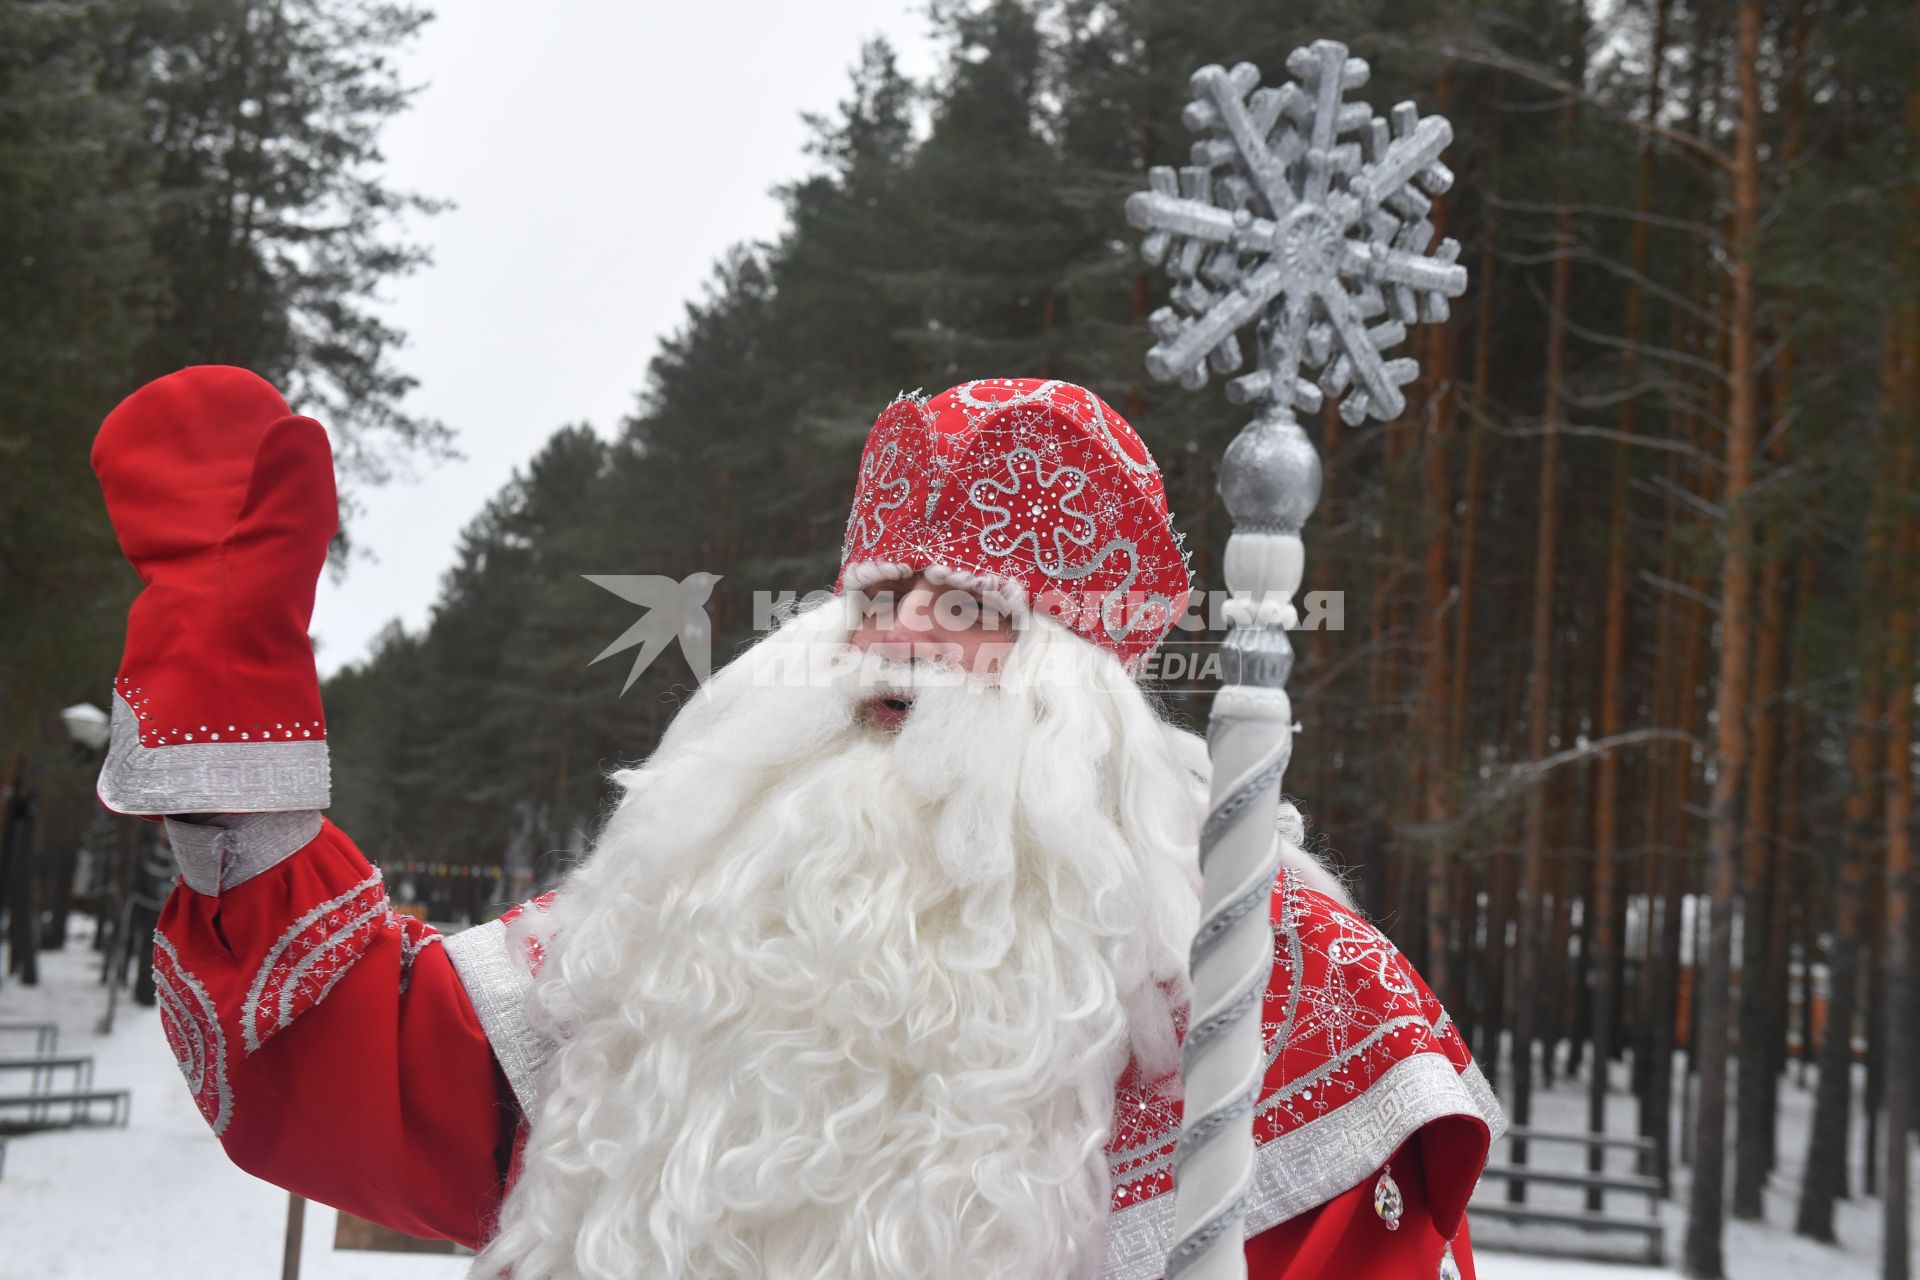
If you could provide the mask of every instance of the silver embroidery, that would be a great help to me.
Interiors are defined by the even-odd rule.
[[[159,932],[154,933],[154,946],[166,962],[155,966],[155,991],[163,1026],[179,1067],[201,1112],[216,1136],[222,1135],[232,1116],[233,1097],[227,1074],[226,1047],[216,1008],[204,986],[185,968],[172,942]]]
[[[307,811],[218,815],[198,822],[169,816],[164,819],[166,834],[180,867],[182,878],[194,891],[208,896],[229,890],[274,867],[317,837],[323,821],[319,812]]]
[[[1020,387],[1022,380],[996,379],[963,383],[942,398],[976,436],[962,442],[971,479],[963,494],[986,518],[986,527],[950,528],[933,524],[950,460],[928,421],[882,420],[863,466],[843,546],[843,565],[892,541],[891,553],[922,566],[947,565],[983,577],[1031,584],[1036,575],[1061,584],[1045,608],[1049,616],[1090,639],[1125,646],[1146,638],[1144,651],[1122,655],[1124,669],[1136,673],[1175,622],[1175,600],[1163,590],[1141,593],[1137,584],[1176,572],[1185,580],[1186,555],[1177,534],[1167,547],[1157,537],[1143,544],[1119,535],[1137,510],[1144,525],[1159,529],[1167,521],[1164,496],[1135,478],[1159,475],[1145,446],[1091,391],[1055,380]],[[881,492],[896,487],[895,466],[907,466],[909,486],[924,483],[928,491],[919,517],[880,523],[901,496]],[[1068,465],[1057,419],[1073,423],[1090,438],[1105,438],[1096,465]]]
[[[1366,1092],[1327,1114],[1258,1147],[1246,1228],[1249,1238],[1324,1203],[1365,1182],[1420,1126],[1448,1116],[1474,1115],[1503,1130],[1497,1109],[1491,1117],[1480,1109],[1462,1077],[1442,1054],[1426,1052],[1406,1058],[1384,1072]],[[1108,1218],[1108,1245],[1102,1280],[1159,1280],[1173,1233],[1174,1195],[1166,1193],[1114,1212]]]
[[[396,919],[396,925],[401,929],[401,958],[398,990],[403,994],[409,989],[415,958],[429,946],[443,942],[440,934],[424,929],[417,935],[408,931],[405,926]]]
[[[1120,440],[1115,430],[1114,422],[1105,413],[1098,398],[1088,395],[1087,402],[1094,419],[1123,465],[1134,474],[1146,476],[1158,476],[1157,466],[1145,442],[1129,429],[1132,445]],[[1135,447],[1142,456],[1137,461],[1132,454]]]
[[[891,474],[900,449],[897,441],[889,441],[878,455],[864,463],[857,487],[858,498],[851,514],[846,546],[848,554],[873,547],[884,531],[884,514],[905,505],[910,489],[910,480],[902,475],[887,479],[873,479]],[[891,500],[882,502],[877,495],[883,492],[891,495]]]
[[[263,958],[242,1008],[242,1035],[247,1053],[257,1052],[272,1035],[285,1028],[302,1009],[296,1007],[302,983],[314,967],[324,961],[337,965],[306,1007],[312,1007],[323,999],[365,949],[365,943],[343,955],[369,923],[385,920],[388,910],[383,891],[339,920],[328,921],[329,931],[318,942],[307,949],[289,970],[281,971],[280,961],[308,929],[331,915],[351,906],[370,889],[379,889],[382,875],[376,870],[352,888],[315,906],[291,925]],[[265,1033],[260,1031],[263,1012],[270,1015]]]
[[[1011,407],[1048,402],[1055,390],[1072,385],[1058,380],[1044,381],[1029,391],[1012,395],[1005,398],[982,399],[974,394],[975,388],[993,384],[988,380],[972,380],[953,389],[954,400],[963,407],[985,411],[980,416],[968,415],[970,422],[976,423],[980,418]]]
[[[1046,475],[1042,459],[1030,448],[1022,447],[1009,451],[1003,458],[1008,481],[987,477],[975,481],[969,490],[969,501],[989,518],[977,535],[982,554],[994,558],[1014,556],[1023,542],[1031,546],[1034,565],[1049,576],[1064,577],[1069,551],[1063,541],[1083,550],[1091,545],[1097,530],[1092,517],[1070,505],[1085,489],[1089,480],[1085,471],[1062,464]],[[1050,523],[1048,517],[1058,517],[1044,536],[1052,541],[1052,560],[1042,542],[1041,525]],[[993,502],[987,491],[998,492],[1006,505]],[[1040,492],[1028,493],[1029,485]]]
[[[1325,1041],[1327,1059],[1269,1092],[1256,1106],[1256,1124],[1279,1109],[1295,1123],[1293,1128],[1259,1146],[1247,1225],[1249,1237],[1365,1183],[1422,1125],[1446,1116],[1468,1115],[1483,1119],[1496,1139],[1505,1130],[1505,1116],[1480,1070],[1470,1062],[1460,1068],[1439,1048],[1445,1013],[1376,1014],[1369,1022],[1358,1024],[1346,973],[1359,972],[1361,982],[1381,982],[1402,999],[1414,989],[1403,973],[1375,974],[1368,943],[1379,934],[1353,913],[1330,905],[1314,910],[1295,875],[1283,875],[1275,912],[1276,968],[1291,975],[1276,1021],[1267,1023],[1263,1076],[1270,1075],[1287,1045]],[[1140,1135],[1129,1143],[1117,1139],[1109,1159],[1119,1207],[1110,1216],[1105,1276],[1115,1280],[1149,1280],[1161,1276],[1172,1234],[1174,1195],[1165,1189],[1127,1204],[1129,1192],[1166,1175],[1172,1164],[1178,1127],[1169,1096],[1143,1091],[1122,1096],[1115,1118],[1119,1132]],[[1326,932],[1355,946],[1347,965],[1330,964],[1316,985],[1305,981],[1305,934]],[[1364,1089],[1342,1073],[1376,1053],[1399,1057]],[[1410,1051],[1392,1045],[1407,1036],[1433,1043]]]
[[[1342,965],[1367,965],[1373,978],[1381,983],[1384,988],[1399,995],[1412,995],[1416,989],[1406,973],[1395,964],[1397,953],[1390,942],[1369,927],[1355,929],[1343,927],[1342,934],[1325,947],[1331,963]]]
[[[1123,466],[1132,473],[1144,476],[1158,476],[1158,469],[1144,441],[1129,429],[1130,442],[1121,439],[1112,421],[1102,409],[1100,400],[1084,388],[1056,380],[1044,382],[1029,392],[1016,394],[1006,399],[984,400],[974,394],[974,389],[988,383],[976,379],[955,389],[955,398],[963,406],[984,411],[978,415],[967,415],[974,424],[994,411],[1052,400],[1054,391],[1062,389],[1079,392],[1093,422],[1097,426]]]
[[[552,1040],[533,1027],[527,1006],[534,978],[517,946],[511,945],[505,921],[497,920],[449,936],[444,944],[489,1043],[525,1115],[536,1113],[538,1075],[556,1046]]]
[[[328,749],[325,740],[195,743],[148,747],[141,744],[138,715],[117,692],[113,696],[109,746],[96,787],[99,798],[109,808],[124,814],[161,815],[172,813],[322,810],[330,804]]]

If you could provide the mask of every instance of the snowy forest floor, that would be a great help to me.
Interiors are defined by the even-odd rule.
[[[288,1196],[231,1165],[188,1098],[164,1040],[156,1011],[121,1000],[111,1035],[95,1032],[106,998],[96,953],[78,936],[64,951],[44,953],[39,988],[0,987],[0,1021],[54,1021],[61,1027],[60,1052],[93,1054],[97,1087],[132,1089],[132,1118],[128,1128],[65,1131],[9,1138],[0,1185],[0,1280],[206,1280],[272,1280],[279,1275]],[[1729,1223],[1727,1245],[1730,1280],[1864,1280],[1877,1275],[1878,1201],[1855,1201],[1840,1208],[1841,1248],[1825,1248],[1792,1236],[1789,1227],[1811,1105],[1811,1092],[1791,1085],[1783,1090],[1782,1166],[1769,1190],[1767,1223]],[[1673,1274],[1635,1266],[1553,1259],[1515,1249],[1553,1252],[1607,1244],[1479,1220],[1473,1228],[1482,1280],[1652,1280]],[[301,1280],[455,1280],[465,1274],[463,1258],[336,1251],[333,1247],[335,1213],[321,1205],[308,1206]],[[1584,1101],[1578,1083],[1563,1081],[1538,1097],[1537,1128],[1582,1129]],[[1681,1169],[1675,1199],[1662,1208],[1668,1223],[1668,1258],[1675,1258],[1683,1227],[1685,1170]],[[1632,1101],[1623,1091],[1613,1112],[1617,1128],[1632,1131]],[[1536,1203],[1577,1203],[1578,1192],[1535,1189]],[[1555,1152],[1536,1144],[1537,1159],[1580,1160],[1572,1149]],[[9,1035],[0,1055],[27,1053],[30,1046]],[[1632,1259],[1635,1240],[1618,1241],[1621,1258]],[[1609,1206],[1617,1213],[1639,1209],[1624,1199]],[[1503,1194],[1488,1184],[1481,1197]]]
[[[1882,1202],[1857,1194],[1836,1207],[1837,1246],[1822,1245],[1792,1234],[1810,1131],[1817,1073],[1808,1071],[1804,1085],[1794,1065],[1780,1091],[1777,1167],[1766,1186],[1763,1222],[1728,1221],[1723,1246],[1727,1280],[1875,1280],[1881,1274]],[[1532,1259],[1512,1259],[1503,1251],[1517,1249],[1552,1255],[1611,1256],[1636,1263],[1645,1257],[1642,1236],[1592,1235],[1570,1229],[1527,1227],[1470,1216],[1471,1229],[1482,1275],[1489,1280],[1549,1275]],[[1536,1090],[1531,1128],[1563,1132],[1587,1131],[1585,1075],[1574,1079],[1558,1078],[1550,1089]],[[1677,1268],[1684,1235],[1692,1168],[1675,1160],[1672,1194],[1660,1207],[1666,1225],[1665,1258]],[[1610,1075],[1609,1132],[1624,1135],[1637,1133],[1637,1114],[1628,1065],[1616,1062]],[[1584,1170],[1585,1148],[1535,1142],[1528,1156],[1531,1164]],[[1863,1068],[1856,1068],[1852,1135],[1849,1148],[1851,1186],[1860,1188],[1864,1125],[1858,1105],[1865,1083]],[[1527,1194],[1530,1206],[1576,1210],[1585,1207],[1581,1189],[1532,1186]],[[1645,1196],[1608,1194],[1605,1209],[1616,1216],[1646,1213]],[[1495,1202],[1506,1198],[1506,1184],[1487,1181],[1478,1189],[1473,1202]],[[1608,1153],[1609,1172],[1633,1173],[1633,1153],[1619,1149]],[[1689,1117],[1676,1080],[1674,1134],[1687,1133]],[[1506,1140],[1496,1145],[1494,1162],[1508,1163]],[[1738,1081],[1729,1080],[1729,1096],[1734,1096]]]

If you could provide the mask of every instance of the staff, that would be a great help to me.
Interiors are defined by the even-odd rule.
[[[1244,363],[1237,331],[1257,323],[1257,368],[1228,382],[1229,399],[1257,406],[1255,415],[1224,455],[1218,489],[1233,521],[1223,567],[1230,598],[1222,680],[1209,719],[1212,791],[1199,854],[1204,878],[1202,916],[1191,954],[1193,1009],[1183,1048],[1183,1129],[1175,1160],[1176,1232],[1164,1274],[1218,1280],[1246,1275],[1242,1241],[1254,1156],[1254,1107],[1268,1062],[1260,1007],[1272,964],[1270,897],[1278,865],[1277,810],[1294,727],[1285,685],[1294,657],[1287,637],[1305,561],[1300,531],[1321,495],[1321,460],[1293,411],[1317,412],[1330,395],[1347,422],[1398,416],[1417,362],[1383,357],[1416,321],[1441,322],[1467,283],[1455,240],[1446,239],[1429,255],[1431,198],[1449,189],[1453,175],[1437,158],[1452,134],[1444,117],[1420,118],[1410,102],[1395,107],[1389,122],[1344,95],[1366,84],[1370,68],[1338,42],[1320,41],[1288,57],[1293,82],[1265,89],[1253,64],[1196,71],[1184,122],[1200,134],[1189,167],[1151,169],[1148,190],[1129,197],[1126,215],[1145,235],[1142,257],[1173,275],[1172,305],[1149,317],[1157,342],[1145,358],[1150,375],[1194,389]]]

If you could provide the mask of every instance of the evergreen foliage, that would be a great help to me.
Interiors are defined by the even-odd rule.
[[[1475,279],[1449,325],[1418,337],[1425,373],[1394,424],[1318,423],[1327,491],[1309,531],[1309,588],[1344,591],[1344,632],[1300,635],[1292,788],[1395,941],[1431,974],[1486,1063],[1524,999],[1543,1075],[1571,1068],[1591,1042],[1595,971],[1619,975],[1607,1051],[1632,1050],[1645,1127],[1676,1146],[1655,1060],[1697,1032],[1677,1011],[1682,897],[1703,893],[1718,728],[1711,711],[1728,636],[1755,649],[1742,799],[1713,815],[1741,858],[1742,984],[1740,1089],[1737,1171],[1773,1166],[1769,1109],[1744,1091],[1784,1070],[1815,971],[1892,973],[1876,911],[1913,891],[1885,815],[1900,813],[1898,692],[1911,688],[1920,374],[1917,40],[1911,12],[1827,0],[1506,0],[1469,6],[1449,0],[938,0],[941,70],[916,84],[879,41],[856,52],[845,102],[819,120],[779,238],[733,250],[643,371],[635,411],[608,434],[566,425],[468,526],[425,630],[394,631],[328,687],[339,821],[378,856],[487,865],[536,860],[547,875],[586,847],[606,801],[605,770],[650,752],[692,680],[671,649],[621,698],[622,664],[588,665],[632,611],[581,574],[715,572],[716,662],[757,634],[751,593],[829,584],[864,432],[895,394],[994,375],[1082,381],[1122,409],[1159,457],[1202,587],[1214,586],[1227,527],[1211,486],[1241,410],[1148,382],[1141,361],[1165,283],[1140,263],[1121,206],[1152,164],[1184,162],[1186,77],[1204,62],[1252,60],[1275,82],[1293,47],[1336,37],[1372,63],[1375,104],[1410,98],[1454,121],[1457,188],[1440,210]],[[394,215],[431,204],[390,189],[379,171],[378,127],[408,101],[389,54],[425,20],[418,8],[362,0],[24,0],[0,8],[0,752],[43,732],[38,715],[106,688],[128,591],[85,464],[92,428],[121,393],[176,364],[215,358],[253,366],[328,419],[359,477],[443,435],[405,412],[400,340],[366,305],[373,286],[423,259],[393,234]],[[1758,406],[1751,487],[1728,494],[1728,441],[1741,438],[1728,335],[1748,267]],[[1741,21],[1758,15],[1758,218],[1751,260],[1738,254]],[[1849,1099],[1823,1104],[1802,1230],[1830,1233]],[[1752,515],[1752,616],[1723,619],[1730,498]],[[1529,634],[1544,493],[1558,510],[1546,650]],[[1860,992],[1871,1027],[1911,1027],[1912,990],[1875,981]],[[1547,796],[1539,899],[1525,900],[1526,799]],[[1867,1107],[1886,1095],[1887,1035],[1875,1031]],[[1596,933],[1591,893],[1604,864],[1614,930]],[[1611,643],[1618,642],[1618,716],[1602,709]],[[1627,587],[1616,617],[1606,590],[1618,546]],[[1205,699],[1169,691],[1169,712],[1196,720]],[[1691,1261],[1710,1272],[1716,1223]]]

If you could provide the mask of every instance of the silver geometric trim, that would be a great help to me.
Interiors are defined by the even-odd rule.
[[[1485,1122],[1496,1139],[1505,1128],[1504,1116],[1477,1067],[1458,1072],[1443,1054],[1424,1051],[1394,1064],[1363,1093],[1335,1110],[1257,1147],[1246,1233],[1248,1239],[1331,1200],[1371,1178],[1409,1137],[1429,1122],[1453,1116],[1471,1116]],[[1174,1225],[1175,1197],[1169,1192],[1109,1215],[1103,1280],[1157,1280],[1162,1276]]]
[[[305,811],[213,815],[193,822],[168,815],[162,822],[180,868],[182,880],[197,893],[210,896],[232,889],[272,868],[313,841],[320,831],[323,819],[318,811]]]
[[[497,919],[447,937],[443,945],[469,997],[482,1028],[526,1118],[536,1115],[538,1076],[557,1044],[533,1027],[527,1012],[534,977],[524,962],[515,958],[505,924]]]
[[[330,773],[326,741],[180,744],[149,748],[140,743],[138,716],[117,692],[113,695],[109,748],[97,783],[97,795],[108,808],[126,815],[263,812],[326,809],[330,803]]]

